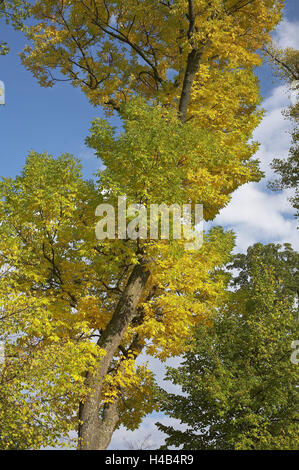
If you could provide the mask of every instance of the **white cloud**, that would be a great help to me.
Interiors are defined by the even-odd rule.
[[[273,38],[276,44],[281,48],[292,47],[290,48],[299,49],[299,22],[297,21],[291,22],[285,19],[280,22],[280,23],[276,29]]]
[[[294,211],[289,201],[292,191],[274,192],[267,190],[267,182],[277,178],[270,165],[274,158],[287,158],[291,142],[291,122],[283,116],[282,112],[290,103],[288,90],[286,86],[278,86],[273,89],[271,95],[261,104],[265,110],[265,115],[261,123],[254,133],[254,139],[261,144],[256,156],[260,161],[260,167],[265,174],[265,178],[259,183],[250,183],[238,189],[233,195],[230,204],[220,212],[212,225],[223,225],[234,230],[237,237],[236,251],[246,251],[249,246],[259,241],[263,243],[283,243],[288,242],[292,244],[295,249],[299,249],[299,242],[296,227],[297,223],[293,217]],[[280,37],[284,37],[281,32]]]
[[[254,140],[260,142],[260,147],[256,155],[256,156],[260,161],[260,169],[265,172],[265,176],[268,180],[274,177],[274,173],[270,166],[270,164],[274,158],[285,158],[288,154],[291,142],[291,138],[290,134],[291,128],[291,122],[283,116],[282,112],[290,103],[288,88],[285,86],[279,86],[274,88],[271,94],[267,99],[263,101],[262,106],[265,111],[265,115],[261,123],[255,131],[253,137]]]
[[[143,448],[143,450],[150,449],[159,449],[162,444],[163,446],[166,435],[156,427],[155,423],[160,422],[167,426],[172,426],[176,429],[185,430],[186,426],[181,424],[178,420],[161,415],[155,414],[144,419],[144,420],[138,429],[134,431],[129,431],[122,427],[115,431],[110,444],[109,449],[126,450],[134,449],[135,450]]]
[[[175,368],[179,367],[181,361],[179,357],[170,358],[165,362],[161,362],[159,359],[143,354],[138,357],[137,364],[142,364],[147,363],[150,370],[154,371],[155,377],[156,382],[165,390],[169,393],[181,393],[181,387],[174,385],[171,381],[165,380],[166,370],[167,366]]]
[[[275,192],[266,192],[261,184],[256,184],[252,183],[244,186],[235,192],[230,203],[219,215],[215,220],[214,224],[226,226],[234,230],[237,237],[236,244],[237,242],[236,251],[246,251],[249,246],[259,241],[263,243],[283,243],[288,242],[292,244],[294,248],[299,249],[299,242],[296,230],[296,222],[292,216],[293,210],[288,200],[289,192],[287,191],[277,193]]]

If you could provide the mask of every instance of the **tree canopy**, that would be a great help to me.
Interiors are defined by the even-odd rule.
[[[270,188],[275,190],[290,189],[294,189],[294,194],[289,198],[296,211],[296,218],[299,214],[299,151],[298,147],[299,133],[298,125],[299,115],[299,105],[298,101],[299,83],[299,51],[291,48],[287,48],[283,50],[273,46],[266,50],[266,54],[270,57],[271,61],[277,72],[284,80],[287,84],[294,99],[291,104],[284,112],[285,116],[290,119],[293,125],[292,136],[292,142],[288,158],[286,159],[275,158],[272,163],[272,167],[276,173],[281,177],[275,180],[270,183]]]
[[[130,429],[136,428],[144,415],[157,407],[155,401],[150,399],[154,384],[152,374],[146,366],[135,368],[135,359],[144,347],[153,355],[164,358],[181,353],[191,325],[203,321],[221,300],[223,280],[216,267],[227,260],[233,242],[231,234],[214,228],[206,238],[203,249],[193,252],[186,251],[175,242],[172,248],[164,241],[158,246],[148,246],[148,256],[154,257],[150,280],[142,294],[137,311],[130,321],[115,314],[127,288],[128,280],[139,269],[138,241],[120,240],[97,242],[94,232],[94,214],[101,197],[94,185],[82,179],[77,161],[67,154],[56,159],[46,154],[33,153],[28,156],[23,173],[15,179],[5,178],[0,186],[1,202],[0,220],[1,302],[1,338],[6,341],[6,360],[1,372],[3,400],[0,407],[2,445],[6,448],[17,444],[37,448],[46,445],[58,445],[62,438],[66,439],[70,430],[78,429],[78,414],[79,404],[90,390],[85,375],[93,376],[95,370],[113,350],[102,379],[101,400],[95,413],[104,412],[117,404],[117,421],[109,431],[109,437],[117,424],[123,424]],[[203,267],[196,275],[192,274],[195,262]]]
[[[93,122],[87,142],[104,164],[94,185],[83,180],[76,162],[70,155],[63,155],[56,160],[46,154],[30,153],[23,172],[16,179],[5,179],[1,184],[0,258],[3,275],[1,306],[4,316],[1,326],[3,337],[16,336],[9,344],[12,359],[4,367],[4,381],[11,396],[7,403],[26,403],[32,417],[23,423],[26,429],[35,414],[41,413],[45,442],[56,443],[58,434],[66,437],[71,429],[78,428],[79,449],[105,449],[114,431],[121,423],[133,430],[145,414],[156,408],[153,376],[146,366],[136,368],[135,360],[142,350],[162,359],[184,353],[187,338],[196,325],[205,324],[223,303],[226,277],[221,267],[229,261],[234,236],[218,227],[209,231],[200,250],[185,250],[183,240],[120,239],[97,241],[94,234],[96,206],[102,202],[115,205],[118,196],[126,196],[128,203],[156,204],[199,203],[204,204],[204,218],[211,221],[229,201],[232,193],[243,184],[261,178],[257,162],[252,159],[259,144],[251,142],[252,132],[261,120],[259,88],[253,68],[262,62],[257,51],[270,40],[270,33],[280,19],[283,2],[278,0],[189,0],[157,1],[48,0],[30,2],[31,18],[25,32],[30,42],[22,54],[22,61],[43,86],[52,86],[56,81],[65,80],[80,88],[93,105],[102,105],[108,113],[118,112],[122,122],[122,129],[117,131],[103,118]],[[9,446],[10,429],[17,426],[8,418],[4,443]],[[21,358],[31,365],[20,368],[19,377],[13,358]],[[42,439],[32,431],[31,446],[40,447]],[[3,414],[9,412],[9,406],[3,405]]]
[[[29,3],[22,0],[0,0],[0,19],[3,18],[8,23],[13,24],[14,28],[23,31],[24,29],[24,23],[29,14]],[[0,55],[6,55],[9,51],[9,45],[4,41],[0,39]]]
[[[166,446],[181,446],[185,449],[228,449],[241,450],[298,449],[299,442],[298,425],[298,395],[297,391],[298,367],[291,362],[292,342],[297,339],[298,329],[297,317],[298,313],[298,253],[292,250],[290,245],[266,245],[256,244],[248,249],[247,254],[236,256],[230,267],[239,273],[233,278],[234,291],[229,291],[226,303],[217,313],[209,325],[197,326],[193,341],[193,349],[185,354],[182,364],[177,369],[169,368],[167,377],[183,391],[178,394],[162,394],[160,398],[164,411],[170,416],[178,419],[188,428],[184,431],[158,424],[159,428],[167,434]]]

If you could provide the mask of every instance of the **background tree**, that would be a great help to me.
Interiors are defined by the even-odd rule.
[[[290,119],[294,127],[292,133],[292,144],[290,149],[288,158],[284,160],[275,157],[272,163],[272,167],[280,178],[270,183],[270,188],[275,190],[294,189],[294,195],[289,199],[296,210],[296,218],[299,214],[299,151],[298,147],[299,133],[298,125],[299,115],[299,104],[298,100],[299,86],[299,51],[291,48],[287,48],[283,50],[276,48],[274,45],[264,50],[279,74],[289,86],[294,99],[293,103],[284,112],[285,116]]]
[[[225,307],[218,312],[211,325],[202,325],[196,329],[193,343],[194,349],[185,355],[182,365],[177,369],[169,368],[167,376],[175,384],[181,387],[184,395],[163,393],[161,398],[163,410],[170,416],[178,419],[188,427],[185,432],[158,423],[158,428],[167,434],[166,445],[182,446],[186,449],[298,449],[299,444],[298,423],[298,367],[291,362],[291,342],[297,338],[298,326],[296,319],[298,312],[298,271],[299,255],[287,244],[283,246],[271,244],[266,246],[256,244],[249,248],[246,255],[237,255],[231,268],[239,271],[233,279],[234,291],[228,292],[228,297]]]
[[[283,1],[274,0],[214,0],[138,1],[54,0],[31,3],[34,20],[25,32],[32,43],[24,50],[23,61],[44,86],[52,86],[56,80],[70,80],[74,86],[80,86],[92,103],[120,113],[125,131],[119,134],[103,120],[94,121],[88,142],[105,163],[106,171],[99,173],[98,202],[115,203],[118,195],[126,195],[129,203],[141,202],[147,207],[152,203],[204,203],[206,220],[211,220],[229,201],[232,192],[242,184],[260,178],[256,162],[250,160],[258,146],[248,142],[261,117],[257,108],[260,98],[253,68],[261,62],[256,50],[269,40],[269,34],[279,20]],[[61,199],[57,176],[48,180],[43,169],[55,164],[32,156],[21,180],[6,182],[2,230],[6,233],[2,240],[5,258],[18,282],[16,292],[23,293],[27,284],[28,259],[30,259],[30,294],[49,298],[65,332],[69,319],[90,317],[88,336],[93,349],[92,362],[90,352],[81,360],[86,373],[79,402],[79,446],[84,449],[106,449],[116,425],[136,426],[144,413],[150,411],[152,402],[144,399],[144,387],[151,388],[151,376],[145,369],[135,371],[135,359],[143,349],[162,359],[182,353],[191,328],[204,321],[222,302],[223,275],[217,267],[228,261],[233,236],[216,229],[209,233],[201,250],[188,253],[180,242],[116,240],[96,244],[91,220],[77,219],[77,208],[88,207],[87,203],[68,202],[70,209],[59,212],[56,203]],[[42,212],[49,215],[44,218],[31,202],[32,193],[43,203]],[[15,240],[19,248],[16,258],[10,256],[7,247]],[[23,237],[24,219],[35,235]],[[57,233],[70,225],[70,232],[59,238]],[[48,187],[53,187],[54,200],[48,197]],[[98,343],[90,341],[95,328]],[[15,195],[20,191],[22,204]],[[79,222],[81,228],[73,233]]]
[[[152,449],[156,447],[152,440],[152,437],[150,433],[149,433],[142,439],[136,442],[137,441],[130,441],[124,440],[125,445],[128,450],[148,450]]]
[[[30,4],[21,0],[0,0],[0,19],[3,18],[7,24],[9,23],[13,25],[15,29],[23,31],[24,29],[24,22],[29,14],[29,10]],[[4,55],[9,52],[9,48],[8,44],[4,41],[0,39],[0,55]]]

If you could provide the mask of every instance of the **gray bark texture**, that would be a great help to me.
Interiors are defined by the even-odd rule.
[[[126,287],[118,303],[111,320],[98,342],[98,346],[107,352],[101,360],[95,373],[88,373],[86,380],[86,384],[90,391],[83,402],[80,404],[79,413],[79,450],[105,450],[109,444],[118,421],[117,403],[106,405],[101,416],[99,412],[104,378],[108,371],[114,355],[121,343],[128,326],[137,314],[137,307],[145,287],[150,274],[146,263],[141,263],[135,266],[130,276]]]
[[[126,288],[121,297],[110,322],[97,344],[106,351],[106,355],[101,360],[95,374],[88,374],[86,380],[86,384],[90,391],[84,402],[80,403],[79,414],[79,450],[105,450],[108,446],[119,419],[117,408],[117,402],[105,406],[101,417],[99,414],[103,381],[115,354],[121,343],[127,328],[137,315],[138,311],[138,304],[145,288],[148,279],[150,274],[146,263],[141,263],[135,266],[129,279]],[[194,46],[188,56],[179,105],[178,114],[180,121],[185,122],[190,101],[193,82],[199,67],[202,51]],[[193,0],[188,0],[189,8],[189,23],[188,38],[192,44],[192,36],[195,29],[195,20]]]

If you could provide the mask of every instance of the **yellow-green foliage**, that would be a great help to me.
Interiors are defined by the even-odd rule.
[[[1,339],[6,340],[6,360],[1,372],[3,402],[0,407],[2,447],[37,447],[57,443],[59,436],[66,436],[69,430],[77,427],[76,415],[79,401],[87,392],[84,380],[86,370],[92,370],[104,353],[96,344],[96,340],[106,328],[131,268],[137,262],[137,242],[120,240],[96,242],[94,230],[95,223],[94,210],[103,197],[92,185],[82,180],[77,162],[67,154],[55,160],[50,155],[31,153],[21,176],[14,179],[4,179],[0,186],[1,200],[0,248],[1,276]],[[163,358],[183,352],[185,340],[192,326],[205,320],[222,299],[223,276],[213,269],[228,259],[232,244],[232,236],[215,229],[206,239],[202,251],[184,252],[182,241],[170,243],[163,241],[156,243],[144,241],[144,247],[153,259],[152,276],[143,298],[142,321],[131,325],[122,341],[122,348],[115,356],[103,390],[103,404],[120,397],[120,415],[125,425],[135,428],[145,414],[156,408],[157,404],[150,399],[153,382],[152,374],[145,368],[135,369],[136,352],[130,345],[138,333],[140,349],[149,339],[148,352]],[[149,302],[145,299],[154,286],[156,291]],[[201,265],[201,270],[194,270],[197,265]]]
[[[132,270],[142,255],[148,262],[150,277],[132,321],[109,365],[102,390],[100,407],[117,399],[120,422],[134,429],[145,414],[155,409],[153,377],[146,367],[136,369],[135,360],[142,349],[162,359],[184,352],[186,339],[194,326],[209,322],[209,316],[223,303],[226,278],[220,267],[228,261],[234,237],[218,228],[206,234],[203,249],[185,252],[184,241],[116,240],[97,241],[95,237],[95,208],[102,202],[116,204],[118,195],[126,195],[128,203],[143,203],[147,207],[153,203],[204,204],[204,219],[211,220],[229,202],[231,193],[242,184],[260,179],[257,163],[252,160],[258,144],[248,143],[260,119],[258,85],[252,69],[261,62],[256,51],[269,40],[269,33],[279,20],[282,0],[257,0],[249,2],[231,0],[157,1],[48,0],[31,2],[33,19],[25,32],[31,42],[22,55],[23,62],[43,86],[53,86],[53,74],[60,73],[85,93],[92,104],[104,106],[107,111],[118,110],[124,129],[119,134],[104,120],[94,121],[87,141],[106,165],[96,185],[83,181],[77,162],[67,154],[55,159],[46,154],[30,153],[22,176],[2,181],[0,188],[0,238],[2,337],[7,338],[9,354],[2,372],[4,398],[2,407],[3,447],[12,447],[11,436],[24,447],[38,447],[56,442],[59,435],[66,437],[70,429],[77,427],[78,404],[88,396],[84,375],[99,364],[104,352],[97,344],[109,324]],[[200,64],[194,76],[185,117],[177,112],[191,50],[201,51]],[[12,409],[26,411],[15,411],[16,420],[12,422]],[[34,427],[35,419],[42,420],[42,425]]]

